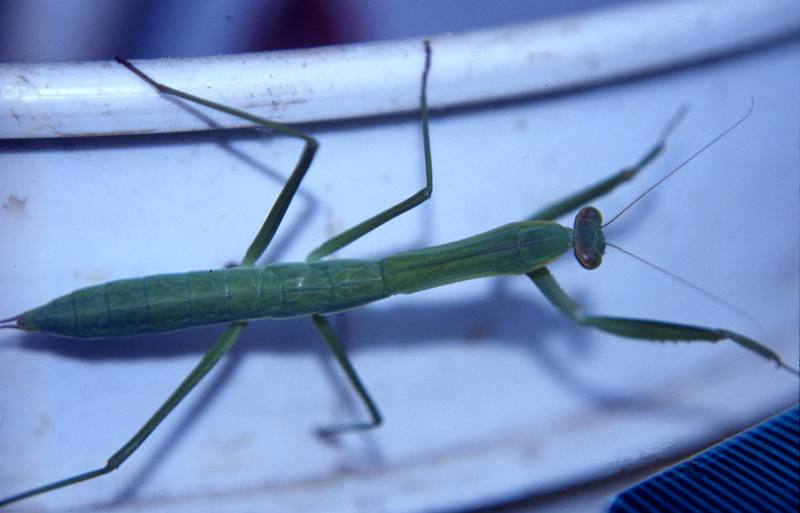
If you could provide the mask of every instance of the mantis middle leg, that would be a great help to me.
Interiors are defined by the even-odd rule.
[[[349,244],[394,218],[414,208],[430,198],[432,191],[432,163],[429,134],[427,97],[426,92],[428,75],[431,63],[431,52],[430,43],[427,39],[424,43],[425,53],[425,63],[422,75],[420,101],[426,180],[426,185],[408,198],[371,217],[325,242],[308,255],[307,261],[317,261]],[[322,315],[313,315],[312,320],[315,327],[327,344],[348,380],[370,415],[369,421],[321,427],[317,432],[323,436],[331,436],[339,433],[372,429],[380,425],[383,419],[378,408],[360,379],[335,331],[326,317]]]

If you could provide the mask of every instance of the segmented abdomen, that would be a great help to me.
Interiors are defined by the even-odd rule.
[[[21,315],[16,321],[20,328],[77,337],[96,337],[121,336],[174,330],[194,326],[265,317],[289,317],[345,310],[390,295],[384,285],[379,263],[359,260],[337,260],[325,262],[277,264],[258,268],[253,267],[148,276],[143,278],[114,281],[77,290]]]

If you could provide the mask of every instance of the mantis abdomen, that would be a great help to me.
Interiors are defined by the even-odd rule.
[[[167,331],[208,324],[265,317],[288,317],[306,315],[330,309],[343,310],[387,296],[377,262],[348,260],[333,262],[275,264],[263,267],[250,267],[156,275],[139,278],[119,280],[80,289],[55,299],[23,314],[16,321],[21,329],[43,331],[81,338],[120,336]]]

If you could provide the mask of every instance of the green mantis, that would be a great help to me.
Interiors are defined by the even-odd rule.
[[[154,281],[119,284],[116,289],[92,289],[80,297],[70,296],[51,307],[58,311],[66,308],[71,312],[66,317],[59,313],[25,314],[7,321],[24,328],[44,327],[51,320],[59,326],[49,328],[67,335],[115,335],[173,328],[235,319],[187,380],[143,428],[111,458],[109,465],[6,499],[7,503],[104,474],[115,468],[129,456],[177,403],[233,344],[244,329],[244,320],[265,315],[270,316],[313,315],[315,325],[331,348],[370,413],[370,422],[339,425],[327,428],[323,434],[330,435],[343,431],[362,430],[376,426],[380,421],[379,411],[360,381],[329,324],[320,314],[342,310],[395,293],[407,293],[479,276],[506,274],[527,274],[549,299],[567,314],[595,327],[630,336],[661,338],[730,338],[765,357],[780,363],[778,356],[753,340],[730,331],[714,331],[657,323],[645,323],[581,316],[554,283],[542,266],[569,249],[572,232],[548,223],[534,222],[509,226],[448,245],[391,256],[376,263],[367,261],[277,267],[266,270],[236,269],[216,273],[222,278],[203,281],[203,275],[171,277]],[[309,261],[317,261],[424,201],[431,193],[432,168],[423,77],[422,107],[427,183],[425,188],[401,203],[330,240],[309,255]],[[316,150],[316,143],[307,136],[292,129],[272,124],[272,128],[279,132],[301,138],[306,145],[293,174],[243,260],[244,267],[252,266],[269,244]],[[184,319],[184,324],[171,325],[155,323],[153,312],[147,312],[147,319],[112,318],[106,304],[117,306],[119,297],[128,295],[141,302],[144,297],[157,298],[169,307],[192,304],[198,308],[164,316],[165,320]],[[243,315],[232,314],[230,304],[209,316],[196,305],[204,296],[200,289],[230,297],[239,296],[233,291],[249,289],[258,291]],[[258,310],[271,290],[269,283],[278,283],[285,296],[278,295],[279,311]],[[300,282],[313,281],[312,293],[324,292],[323,297],[312,300],[302,297]],[[558,203],[546,215],[534,214],[533,219],[552,218],[573,207]],[[188,301],[170,301],[173,290],[179,290]],[[595,196],[609,187],[597,187],[589,190],[583,197]],[[642,160],[640,167],[650,163],[654,152]],[[622,182],[628,175],[618,175],[611,184]],[[597,223],[590,223],[596,240]],[[117,308],[119,315],[129,315]],[[133,292],[129,285],[139,287]],[[335,285],[315,285],[327,282]]]

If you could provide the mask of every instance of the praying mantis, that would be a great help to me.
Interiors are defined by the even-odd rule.
[[[435,197],[435,196],[434,195],[434,197]]]

